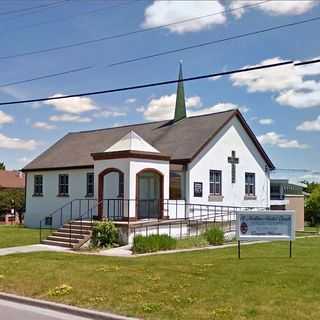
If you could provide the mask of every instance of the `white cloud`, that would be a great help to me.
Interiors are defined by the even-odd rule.
[[[52,130],[58,128],[54,125],[52,125],[45,122],[44,122],[39,121],[34,123],[33,122],[32,127],[35,128],[46,130]]]
[[[24,93],[14,87],[2,87],[1,89],[0,87],[0,92],[1,92],[7,95],[17,99],[26,99],[27,97]]]
[[[280,105],[284,105],[291,106],[295,108],[302,108],[319,107],[320,105],[320,84],[318,90],[297,90],[293,89],[280,93],[276,100]]]
[[[274,120],[270,118],[261,118],[263,119],[259,119],[258,122],[263,125],[270,125],[274,123]]]
[[[137,107],[136,110],[137,112],[141,113],[145,111],[145,110],[144,106],[139,106],[141,107]]]
[[[198,96],[193,96],[186,99],[186,107],[189,108],[197,109],[202,107],[202,105],[201,98]]]
[[[12,138],[0,133],[0,148],[5,149],[13,149],[30,150],[34,150],[39,144],[40,143],[32,139],[28,140],[24,140],[19,138]]]
[[[268,132],[268,133],[258,136],[258,140],[259,140],[261,144],[275,146],[282,148],[289,149],[287,148],[305,149],[309,147],[307,144],[302,144],[296,140],[290,140],[284,137],[284,135],[276,133],[277,132]]]
[[[253,7],[250,9],[254,9],[262,11],[270,15],[298,15],[303,14],[307,12],[317,5],[317,1],[313,0],[286,0],[284,1],[269,1]],[[248,0],[233,0],[230,5],[231,9],[238,9],[231,13],[237,18],[239,18],[250,8],[243,8],[239,9],[237,8],[241,7],[256,4],[262,1]]]
[[[320,183],[320,174],[316,173],[310,173],[312,174],[307,174],[300,177],[299,180],[300,181],[304,181]]]
[[[102,117],[106,118],[113,117],[117,117],[126,116],[127,114],[126,112],[122,111],[114,111],[106,110],[102,110],[102,111],[95,113],[93,116],[97,118]]]
[[[277,95],[275,99],[279,104],[299,108],[320,107],[320,82],[315,80],[310,80],[310,77],[320,75],[320,65],[315,64],[312,68],[308,65],[296,67],[292,65],[288,65],[272,68],[271,69],[257,70],[232,75],[230,78],[234,86],[243,86],[247,87],[248,92],[275,92]],[[269,64],[278,63],[286,61],[278,57],[265,60],[254,66],[259,66]]]
[[[320,131],[320,116],[318,116],[315,120],[307,121],[302,122],[300,125],[298,125],[296,129],[300,131]]]
[[[93,100],[87,97],[72,97],[74,98],[69,98],[54,100],[45,101],[44,104],[53,106],[56,110],[69,113],[75,114],[79,114],[85,112],[100,109],[95,105]],[[58,93],[50,97],[59,97],[63,96],[62,94]]]
[[[153,98],[143,112],[146,119],[152,121],[165,120],[169,119],[173,119],[176,100],[176,94],[169,95],[165,95],[158,98]],[[193,96],[186,99],[186,108],[198,108],[202,106],[200,97],[197,96]],[[139,110],[143,110],[141,106]]]
[[[131,104],[136,102],[136,98],[128,98],[128,100],[127,98],[125,102]]]
[[[119,123],[120,122],[117,122],[113,123],[112,127],[117,127],[124,126],[128,124],[127,122],[123,122]]]
[[[302,84],[302,80],[301,76],[296,73],[292,65],[286,65],[278,67],[267,69],[257,70],[235,74],[230,77],[232,81],[234,86],[246,86],[249,92],[265,92],[270,91],[277,92],[281,90],[287,89]],[[255,65],[248,65],[243,68],[253,67],[271,64],[280,63],[286,61],[278,57],[273,58],[264,60],[260,63]]]
[[[154,98],[150,100],[149,104],[145,107],[142,106],[136,109],[137,112],[143,112],[146,119],[152,121],[166,120],[174,118],[174,114],[176,99],[176,94],[169,95],[165,95],[158,98]],[[188,116],[194,116],[206,114],[211,113],[221,112],[229,110],[238,109],[243,113],[247,113],[249,110],[249,108],[231,103],[219,103],[210,107],[202,108],[203,104],[199,96],[194,96],[186,98],[186,104],[187,112]]]
[[[207,15],[213,13],[218,13],[203,19],[199,19],[183,23],[170,25],[165,28],[169,29],[172,32],[180,33],[200,31],[204,29],[208,29],[214,25],[223,24],[226,22],[226,16],[222,11],[224,10],[224,6],[218,1],[190,1],[192,0],[184,1],[163,0],[161,1],[155,1],[145,9],[145,19],[143,25],[144,28],[156,27],[162,25],[166,25],[175,22],[194,18],[195,17]]]
[[[0,110],[0,125],[12,123],[14,122],[14,118],[10,115]]]
[[[55,122],[69,122],[84,123],[91,122],[92,120],[91,118],[87,117],[82,117],[78,115],[66,114],[63,114],[59,115],[55,115],[50,117],[49,120]]]
[[[22,157],[17,159],[18,161],[18,162],[22,163],[26,163],[32,160],[26,157]]]
[[[231,110],[238,109],[243,113],[247,113],[249,110],[249,108],[245,107],[239,107],[239,106],[232,103],[219,103],[217,104],[207,108],[200,109],[196,111],[189,110],[188,115],[195,116],[213,113],[222,112]]]

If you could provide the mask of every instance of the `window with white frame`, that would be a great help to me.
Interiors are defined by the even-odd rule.
[[[35,175],[34,178],[34,196],[42,196],[43,194],[43,176],[41,175]]]
[[[60,174],[59,177],[59,181],[58,192],[59,196],[68,196],[69,194],[69,175],[67,174]]]
[[[210,194],[213,195],[221,196],[222,194],[222,171],[220,170],[210,170],[210,178],[209,182]]]
[[[245,195],[248,196],[255,196],[255,173],[245,173]]]
[[[90,172],[91,173],[87,173],[87,185],[86,196],[90,197],[94,195],[94,173]]]

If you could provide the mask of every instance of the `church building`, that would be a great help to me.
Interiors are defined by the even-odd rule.
[[[89,213],[98,219],[105,218],[121,221],[143,221],[155,219],[162,220],[185,217],[193,213],[197,204],[201,210],[215,207],[270,208],[270,173],[274,166],[239,110],[233,110],[197,116],[187,117],[183,81],[179,81],[177,88],[174,120],[150,122],[96,130],[69,133],[26,166],[23,170],[26,175],[26,203],[25,224],[29,227],[39,227],[40,221],[57,226],[64,223],[69,219],[76,219],[85,213]],[[181,65],[179,79],[183,80]],[[68,206],[68,216],[63,210]]]

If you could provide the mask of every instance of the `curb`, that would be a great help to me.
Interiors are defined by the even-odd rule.
[[[0,291],[0,299],[12,302],[19,303],[31,306],[55,311],[70,314],[75,316],[84,317],[95,320],[139,320],[136,318],[131,318],[110,313],[101,312],[87,309],[80,308],[72,306],[47,301],[24,297],[12,294],[8,294]]]

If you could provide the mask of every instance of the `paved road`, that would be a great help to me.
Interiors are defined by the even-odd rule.
[[[0,319],[7,320],[66,320],[90,320],[87,318],[79,317],[63,313],[26,305],[7,301],[0,299]]]

